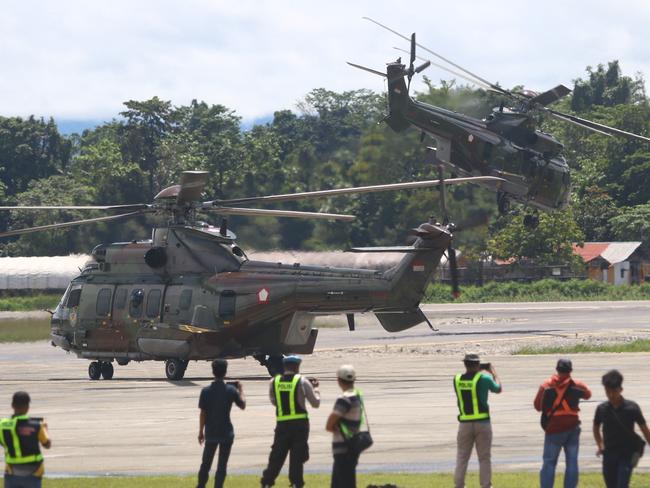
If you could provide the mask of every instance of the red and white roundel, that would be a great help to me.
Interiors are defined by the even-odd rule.
[[[415,272],[424,272],[425,270],[425,263],[421,261],[413,261],[412,266],[412,270]]]
[[[269,290],[266,288],[261,288],[257,293],[257,297],[259,305],[260,304],[265,304],[269,302],[270,294]]]

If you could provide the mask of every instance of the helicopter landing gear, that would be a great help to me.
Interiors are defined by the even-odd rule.
[[[103,361],[94,361],[89,364],[88,371],[89,378],[92,380],[98,380],[103,377],[105,380],[109,380],[113,378],[114,373],[114,369],[113,365],[109,362]]]
[[[498,210],[501,215],[506,215],[510,212],[511,208],[511,203],[506,193],[498,192],[497,195],[497,200]]]
[[[523,221],[524,226],[530,229],[535,229],[538,227],[539,223],[539,218],[537,215],[533,214],[528,214],[524,216]]]
[[[283,361],[283,355],[267,355],[259,354],[254,356],[254,357],[261,365],[266,367],[269,375],[273,377],[284,372]]]
[[[188,363],[188,361],[177,359],[168,359],[165,363],[165,371],[166,375],[169,380],[179,380],[183,379]]]

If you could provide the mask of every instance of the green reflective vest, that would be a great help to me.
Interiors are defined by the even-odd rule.
[[[297,374],[287,377],[278,374],[274,379],[274,388],[276,403],[276,418],[277,422],[304,419],[308,419],[308,415],[306,409],[297,404],[297,391],[301,378],[301,374]]]
[[[482,409],[479,403],[477,389],[478,382],[482,376],[482,372],[477,372],[471,380],[462,380],[462,374],[457,374],[454,379],[454,384],[458,402],[459,411],[458,420],[462,422],[484,420],[489,419],[489,412],[483,407]]]
[[[4,447],[5,453],[5,462],[9,464],[22,464],[39,462],[43,461],[43,457],[38,446],[38,430],[31,434],[32,438],[28,440],[33,445],[31,449],[26,448],[26,441],[21,442],[21,437],[18,435],[17,428],[20,421],[30,421],[28,415],[21,415],[10,418],[5,418],[0,420],[0,443]],[[25,452],[26,450],[32,452]]]

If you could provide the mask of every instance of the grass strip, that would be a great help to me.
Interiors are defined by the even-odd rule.
[[[525,346],[515,351],[513,354],[518,355],[556,354],[591,353],[597,352],[608,353],[648,352],[650,352],[650,339],[638,339],[630,342],[603,344],[579,344],[571,346],[549,346],[545,347]]]
[[[488,282],[484,286],[462,285],[460,297],[455,301],[451,295],[451,287],[445,284],[435,283],[428,285],[423,301],[431,303],[451,303],[522,302],[566,301],[610,301],[633,300],[650,300],[650,282],[639,285],[615,285],[592,280],[572,280],[562,281],[550,279],[545,279],[529,283],[507,282]]]
[[[0,321],[0,343],[15,342],[30,342],[44,340],[48,340],[50,336],[50,321],[48,317],[47,319],[33,319],[5,320]]]
[[[35,294],[37,295],[14,296],[6,296],[0,299],[0,311],[29,311],[50,309],[54,309],[61,298],[61,294]]]
[[[163,477],[109,477],[87,478],[45,479],[43,484],[44,488],[108,488],[193,488],[196,484],[196,476],[175,477],[165,476]],[[401,488],[432,488],[453,486],[453,478],[451,474],[437,473],[384,473],[374,474],[362,473],[357,475],[357,485],[361,488],[370,484],[381,485],[391,483]],[[516,472],[512,473],[494,473],[492,483],[500,488],[518,488],[539,486],[539,474],[535,472]],[[259,486],[259,475],[234,475],[228,477],[225,484],[226,488],[247,488]],[[600,488],[604,487],[602,475],[596,472],[580,474],[580,488]],[[330,476],[326,474],[305,475],[306,485],[312,488],[330,488]],[[638,473],[633,475],[630,488],[638,488],[650,486],[650,473]],[[466,486],[470,488],[479,486],[477,473],[468,473]],[[288,479],[282,475],[276,482],[276,486],[288,486]],[[563,476],[559,474],[556,478],[556,486],[563,486]],[[206,486],[212,486],[213,482],[211,479]]]

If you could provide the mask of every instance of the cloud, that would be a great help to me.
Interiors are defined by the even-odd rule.
[[[0,51],[0,112],[4,115],[38,115],[65,118],[107,119],[116,116],[125,100],[158,96],[185,105],[193,98],[226,105],[248,120],[291,107],[311,89],[322,87],[339,91],[360,88],[383,90],[383,80],[346,66],[346,59],[381,69],[384,63],[400,55],[391,48],[406,43],[360,18],[369,15],[407,34],[416,30],[419,41],[484,77],[507,86],[523,84],[532,89],[544,89],[583,75],[585,67],[618,58],[625,73],[650,72],[650,57],[647,51],[647,27],[650,23],[650,4],[642,0],[571,2],[552,0],[543,3],[504,1],[425,2],[418,0],[403,4],[365,0],[356,2],[314,2],[285,0],[246,2],[233,2],[201,0],[177,1],[47,2],[27,1],[5,3],[0,21],[2,44]],[[434,80],[452,76],[431,67],[426,74]]]

